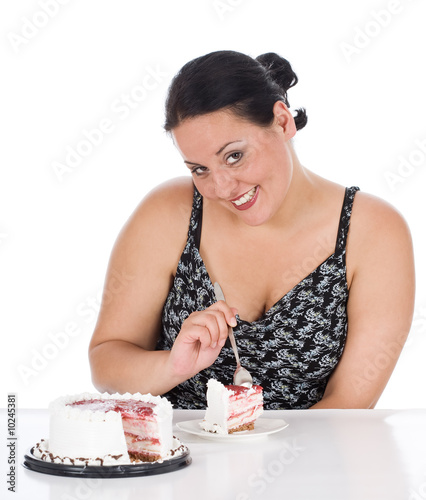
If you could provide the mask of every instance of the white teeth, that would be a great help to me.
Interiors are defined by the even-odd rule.
[[[233,203],[237,206],[239,206],[246,203],[252,199],[256,192],[256,187],[254,187],[247,193],[237,200],[231,202]]]

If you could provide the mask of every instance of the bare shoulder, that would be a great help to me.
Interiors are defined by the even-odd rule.
[[[373,195],[359,191],[355,196],[348,239],[348,260],[353,270],[358,269],[361,265],[375,262],[379,265],[385,265],[398,258],[404,258],[408,261],[412,260],[412,244],[410,231],[407,223],[401,213],[388,202]]]
[[[191,177],[180,177],[166,182],[156,187],[146,195],[129,218],[121,232],[118,241],[129,238],[135,243],[143,240],[146,245],[148,237],[151,244],[157,241],[162,244],[166,239],[169,244],[175,243],[179,246],[186,238],[191,211],[194,188]]]
[[[188,223],[188,217],[191,211],[194,186],[190,177],[180,177],[168,181],[156,187],[148,193],[140,203],[129,220],[129,223],[137,223],[141,219],[158,224],[168,226],[172,222],[179,225]]]
[[[409,235],[409,228],[404,218],[400,212],[388,202],[373,195],[361,191],[356,193],[351,220],[351,231],[356,232],[358,236],[370,239],[387,238],[391,238]]]

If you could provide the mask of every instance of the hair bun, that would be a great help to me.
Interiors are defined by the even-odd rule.
[[[288,89],[292,87],[298,83],[298,77],[294,72],[289,62],[289,61],[275,53],[270,52],[258,56],[256,59],[265,69],[272,80],[281,87],[284,91],[286,93]]]
[[[269,52],[259,56],[255,59],[265,68],[268,77],[281,89],[285,103],[289,108],[290,106],[287,95],[287,91],[298,83],[298,77],[290,65],[289,61],[275,53]],[[297,130],[299,130],[305,126],[307,122],[307,116],[305,108],[296,109],[296,113],[294,117]]]

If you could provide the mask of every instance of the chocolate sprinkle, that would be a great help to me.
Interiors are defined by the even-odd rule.
[[[32,455],[36,449],[40,454],[40,460],[49,461],[53,463],[57,463],[56,461],[63,463],[69,461],[72,465],[76,465],[76,461],[83,462],[87,467],[92,460],[93,459],[82,457],[76,458],[55,456],[55,455],[47,450],[43,450],[41,443],[43,443],[47,440],[41,439],[41,441],[31,448]],[[131,463],[153,463],[158,461],[156,460],[163,460],[162,458],[158,459],[153,457],[140,456],[143,454],[129,454],[131,459]],[[185,452],[188,448],[182,443],[178,447],[169,451],[169,456],[173,457],[180,452]],[[115,460],[119,460],[124,454],[119,454],[117,455],[108,455]],[[100,466],[104,465],[105,458],[96,457],[95,461],[100,461]],[[180,443],[179,439],[174,436],[172,437]]]

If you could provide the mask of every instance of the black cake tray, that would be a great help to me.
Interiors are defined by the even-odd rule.
[[[59,476],[86,478],[123,478],[154,475],[172,472],[183,468],[191,464],[192,460],[188,447],[181,455],[156,462],[147,462],[125,465],[103,466],[73,465],[49,462],[33,456],[33,449],[32,447],[24,457],[23,467],[31,471]]]

